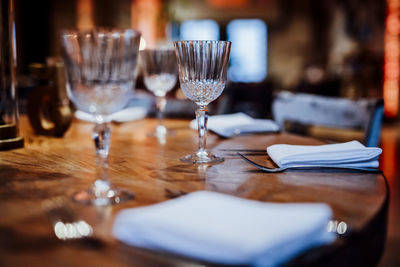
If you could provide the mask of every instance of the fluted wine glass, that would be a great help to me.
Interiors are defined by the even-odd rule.
[[[95,29],[93,30],[81,30],[64,32],[61,37],[62,49],[67,75],[67,88],[68,96],[79,110],[92,114],[96,121],[92,136],[95,145],[96,167],[96,176],[95,181],[90,189],[75,194],[73,198],[78,202],[95,205],[107,205],[119,203],[133,198],[133,193],[123,189],[118,189],[111,185],[108,175],[108,159],[110,139],[109,115],[121,110],[126,106],[133,95],[137,76],[137,63],[140,34],[132,29],[121,30],[115,29]]]
[[[160,137],[167,135],[168,131],[163,122],[163,114],[166,104],[166,94],[175,86],[177,78],[177,64],[174,50],[162,49],[147,49],[140,52],[143,73],[144,75],[144,82],[148,90],[154,93],[156,97],[156,101],[158,124],[155,130],[151,135],[153,136]]]
[[[227,41],[179,41],[174,43],[176,55],[177,55],[180,85],[185,95],[197,104],[196,117],[198,125],[199,143],[197,151],[182,158],[181,161],[195,163],[210,163],[223,161],[224,159],[213,154],[206,149],[207,127],[208,112],[207,105],[219,97],[223,90],[227,81],[227,69],[229,61],[231,42]]]

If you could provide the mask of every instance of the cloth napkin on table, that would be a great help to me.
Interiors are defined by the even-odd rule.
[[[226,138],[241,134],[261,133],[266,132],[276,132],[280,130],[279,126],[274,121],[265,119],[255,119],[243,113],[235,113],[233,114],[229,114],[209,116],[208,121],[208,129],[220,136]],[[189,126],[193,129],[197,129],[197,120],[192,120]]]
[[[344,167],[359,167],[378,168],[379,166],[378,158],[382,151],[380,148],[374,147],[366,147],[358,141],[349,141],[351,142],[314,146],[296,145],[278,144],[267,147],[267,152],[271,159],[280,167],[288,167],[302,165],[322,165],[327,167],[331,166]]]
[[[331,216],[331,209],[326,204],[287,204],[265,203],[251,200],[247,200],[219,193],[203,191],[199,191],[178,198],[147,207],[123,210],[117,216],[113,226],[113,235],[122,242],[131,245],[159,251],[165,251],[210,262],[224,264],[251,264],[257,266],[274,266],[289,260],[309,248],[331,242],[335,239],[335,235],[327,230],[327,224]]]

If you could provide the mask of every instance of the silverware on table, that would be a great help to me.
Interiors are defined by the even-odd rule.
[[[256,149],[217,149],[220,151],[226,153],[226,155],[235,156],[237,155],[237,152],[239,152],[246,155],[251,156],[257,156],[259,155],[268,156],[266,150]]]
[[[261,153],[265,153],[266,155],[266,149],[218,149],[219,151],[236,152],[248,152]]]
[[[236,153],[249,163],[259,169],[265,172],[272,173],[276,173],[291,169],[302,170],[320,170],[324,169],[339,170],[351,170],[360,172],[377,173],[382,173],[382,171],[376,168],[360,167],[346,167],[336,166],[328,165],[330,166],[322,165],[301,165],[286,167],[282,167],[272,168],[261,165],[251,160],[239,152]]]

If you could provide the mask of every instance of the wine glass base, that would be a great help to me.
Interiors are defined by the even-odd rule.
[[[163,125],[158,125],[155,129],[154,131],[149,133],[148,136],[153,137],[160,138],[173,135],[176,133],[172,130],[168,129]]]
[[[100,194],[95,194],[94,190],[90,189],[89,190],[85,190],[77,193],[73,196],[73,200],[79,203],[87,205],[101,206],[105,206],[117,204],[131,200],[134,198],[134,193],[127,190],[121,189],[111,189],[107,191]]]
[[[224,160],[224,158],[223,157],[219,157],[208,151],[197,151],[196,153],[190,154],[180,158],[181,161],[187,163],[214,163],[223,162]]]
[[[154,131],[147,134],[149,137],[153,137],[160,138],[170,136],[174,136],[176,134],[174,130],[165,130],[167,131],[163,132]]]

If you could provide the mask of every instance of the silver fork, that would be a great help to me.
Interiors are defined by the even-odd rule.
[[[362,167],[347,167],[335,166],[329,165],[331,166],[317,165],[302,165],[286,167],[282,167],[272,168],[261,165],[249,159],[239,152],[236,153],[249,163],[259,169],[265,172],[271,173],[275,173],[282,172],[289,169],[306,170],[324,169],[339,170],[353,170],[361,172],[374,173],[382,173],[382,171],[378,169],[374,168]]]

